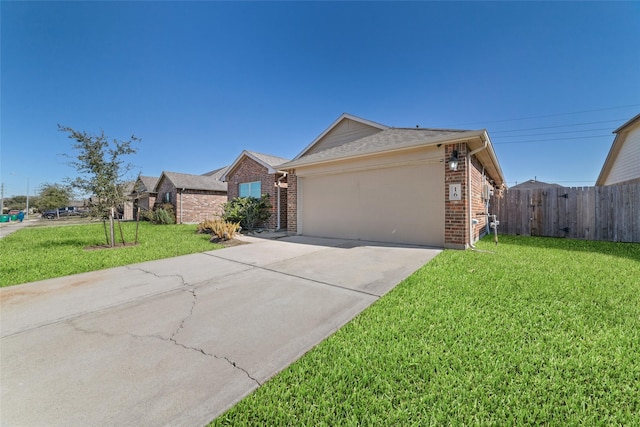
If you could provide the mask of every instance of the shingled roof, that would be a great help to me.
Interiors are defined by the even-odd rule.
[[[171,182],[175,188],[193,190],[216,191],[220,191],[227,192],[227,184],[221,181],[215,176],[185,174],[181,173],[164,171],[155,187],[161,182],[163,176]]]
[[[202,174],[204,176],[209,176],[219,180],[221,180],[221,178],[224,174],[229,166],[229,165],[222,167],[206,173]]]
[[[306,155],[290,162],[278,165],[278,168],[283,169],[293,168],[297,166],[335,160],[343,159],[384,152],[428,145],[434,145],[440,142],[463,139],[467,137],[476,137],[485,131],[475,131],[444,129],[414,128],[388,128],[377,133],[318,152]]]
[[[268,171],[269,174],[276,174],[278,169],[275,167],[290,160],[285,158],[256,152],[247,150],[243,150],[239,156],[235,160],[226,170],[222,175],[220,179],[227,182],[227,177],[241,162],[243,157],[248,157],[265,167]]]
[[[138,178],[144,188],[137,188],[138,192],[153,192],[154,189],[158,181],[159,177],[144,176],[140,175]]]

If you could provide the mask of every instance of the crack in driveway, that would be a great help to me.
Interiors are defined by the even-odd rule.
[[[259,386],[262,384],[245,369],[240,366],[235,362],[224,356],[220,356],[206,352],[201,348],[194,347],[178,342],[176,338],[178,334],[184,327],[185,322],[193,315],[198,299],[195,288],[185,291],[190,293],[193,297],[193,300],[189,314],[183,319],[177,329],[173,333],[169,339],[172,343],[185,349],[196,351],[204,355],[225,361],[236,369],[242,371],[246,376],[252,380]]]
[[[116,338],[119,336],[127,336],[138,339],[151,338],[171,343],[184,349],[197,352],[209,357],[212,357],[219,360],[223,360],[236,369],[242,372],[259,386],[262,385],[260,381],[252,376],[249,371],[240,366],[235,362],[226,356],[221,356],[211,353],[207,353],[204,349],[187,345],[177,341],[176,337],[183,328],[188,319],[193,315],[198,299],[195,288],[184,290],[181,292],[186,292],[192,295],[192,303],[189,312],[181,321],[178,327],[173,332],[169,338],[158,335],[141,335],[123,332],[124,333],[113,333],[98,329],[90,329],[84,328],[77,323],[80,319],[70,319],[66,322],[76,331],[85,334],[93,334],[100,335],[111,338]],[[187,285],[184,279],[182,284]],[[182,276],[175,275],[177,278]]]

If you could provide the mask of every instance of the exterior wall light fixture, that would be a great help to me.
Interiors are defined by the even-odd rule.
[[[449,169],[452,171],[457,171],[458,167],[458,150],[453,150],[451,157],[449,160]]]

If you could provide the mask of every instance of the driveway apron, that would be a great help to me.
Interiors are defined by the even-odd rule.
[[[0,424],[9,426],[166,425],[205,425],[315,346],[436,255],[440,249],[296,236],[275,240],[242,238],[249,243],[214,251],[93,272],[0,289],[1,307],[0,322]]]

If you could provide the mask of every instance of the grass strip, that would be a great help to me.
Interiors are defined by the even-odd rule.
[[[640,249],[640,245],[511,236],[502,236],[500,245],[494,247],[489,238],[478,243],[478,248],[488,252],[446,250],[345,326],[209,425],[213,426],[302,425],[313,426],[364,425],[640,425]]]
[[[135,263],[183,255],[217,249],[223,247],[209,242],[210,235],[195,233],[197,225],[156,225],[141,221],[139,231],[139,244],[135,246],[119,247],[108,249],[86,250],[85,247],[105,244],[105,235],[102,223],[48,227],[26,227],[0,239],[0,287],[125,265]],[[135,223],[125,221],[122,225],[126,243],[134,242],[135,237]],[[116,242],[120,242],[120,231],[116,229]]]

